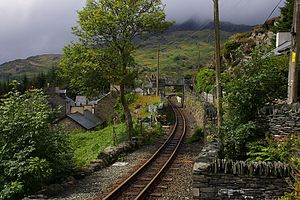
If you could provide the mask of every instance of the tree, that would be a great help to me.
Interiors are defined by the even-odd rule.
[[[36,90],[26,91],[23,95],[14,88],[13,91],[9,92],[5,98],[0,100],[0,190],[0,199],[6,200],[9,199],[19,199],[23,193],[27,193],[38,190],[44,183],[57,180],[62,177],[67,175],[72,169],[72,152],[66,135],[63,133],[51,123],[53,119],[53,114],[50,108],[46,103],[48,98],[43,94],[41,90]]]
[[[268,104],[272,104],[277,99],[284,99],[288,88],[286,85],[288,73],[288,56],[265,56],[265,52],[254,51],[251,55],[251,59],[243,63],[244,65],[236,69],[228,74],[230,80],[225,84],[224,111],[224,121],[222,135],[225,156],[231,159],[245,159],[247,156],[248,147],[249,143],[257,139],[258,135],[255,133],[256,129],[255,122],[259,110]]]
[[[275,31],[278,32],[288,32],[292,29],[291,28],[293,21],[293,16],[294,4],[294,0],[286,0],[284,7],[281,8],[281,15],[279,20],[275,26]]]
[[[89,85],[92,76],[96,76],[103,80],[108,80],[111,84],[120,85],[120,97],[126,118],[126,123],[128,128],[129,140],[132,136],[133,128],[132,117],[125,97],[126,91],[126,86],[132,82],[136,76],[135,63],[132,55],[135,49],[133,40],[137,38],[144,38],[151,33],[163,31],[172,24],[166,21],[166,16],[164,12],[164,7],[160,0],[88,0],[86,5],[83,10],[78,12],[79,15],[78,26],[73,28],[73,32],[78,38],[78,43],[72,43],[64,49],[65,57],[60,65],[63,76],[68,77],[74,85],[79,84],[85,88]],[[74,80],[80,76],[80,81]]]
[[[196,78],[196,90],[201,93],[204,92],[211,92],[215,87],[215,75],[214,70],[207,67],[203,68],[197,73]]]

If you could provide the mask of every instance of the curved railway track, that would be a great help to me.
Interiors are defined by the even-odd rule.
[[[116,188],[105,197],[104,196],[103,200],[114,200],[118,199],[127,200],[138,200],[143,199],[149,195],[173,161],[185,135],[186,129],[186,122],[184,116],[180,110],[169,100],[171,106],[175,114],[175,124],[168,139],[164,143],[153,155],[146,163],[142,165],[139,169]]]

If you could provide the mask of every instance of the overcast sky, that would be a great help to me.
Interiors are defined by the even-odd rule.
[[[85,5],[85,0],[0,0],[0,64],[12,60],[20,58],[25,58],[29,56],[48,53],[60,53],[63,46],[67,44],[74,38],[71,33],[71,27],[76,24],[77,15],[76,11],[81,9]],[[220,8],[220,16],[221,20],[241,24],[249,24],[251,25],[263,23],[279,1],[280,0],[219,0]],[[176,21],[180,23],[192,17],[198,17],[202,19],[212,19],[213,13],[213,5],[212,0],[162,0],[166,5],[166,10],[168,19]],[[278,8],[273,16],[280,14]]]

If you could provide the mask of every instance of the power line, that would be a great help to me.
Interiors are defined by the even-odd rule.
[[[279,6],[280,4],[283,0],[280,0],[272,11],[269,15],[265,21],[266,23],[268,21],[275,11]]]
[[[190,34],[190,37],[194,36],[196,34],[200,31],[205,30],[205,27],[211,23],[214,22],[209,20],[206,23],[202,24],[200,28],[197,29],[199,30],[196,30]],[[181,40],[176,40],[172,42],[171,42],[166,46],[160,50],[163,51],[165,50],[175,43],[178,42],[182,41],[183,39]],[[236,3],[234,7],[236,7],[244,1],[242,0],[240,0],[240,1]],[[210,34],[207,36],[211,36],[211,33],[207,33]],[[213,3],[213,0],[212,1]],[[280,2],[279,3],[280,5]],[[275,9],[276,11],[276,8]]]

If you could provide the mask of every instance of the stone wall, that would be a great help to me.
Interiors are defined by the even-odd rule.
[[[266,200],[276,199],[279,196],[284,195],[284,192],[289,192],[293,190],[288,183],[290,168],[285,164],[277,162],[249,162],[225,160],[221,160],[217,158],[218,150],[218,143],[214,141],[215,142],[208,142],[201,152],[194,165],[193,174],[193,193],[194,199],[209,200],[234,199],[239,200],[245,199]]]
[[[204,128],[205,124],[207,124],[210,120],[210,122],[214,120],[216,114],[216,110],[214,108],[211,103],[205,101],[203,97],[199,95],[200,96],[196,96],[196,94],[193,94],[189,92],[190,93],[186,93],[185,99],[186,98],[185,102],[185,106],[188,112],[195,118],[196,126],[203,128]]]
[[[111,92],[100,100],[95,107],[95,115],[100,118],[108,122],[109,120],[110,122],[111,118],[114,114],[114,107],[116,102],[117,96],[117,94],[113,92]]]
[[[71,118],[66,117],[65,118],[59,121],[59,124],[63,126],[61,127],[63,127],[65,131],[69,132],[74,131],[85,131],[85,129],[77,123],[70,119]]]
[[[284,135],[300,133],[300,103],[294,103],[296,104],[289,105],[285,104],[279,105],[268,106],[262,109],[259,113],[260,118],[259,119],[259,123],[264,126],[264,128],[274,135]]]

